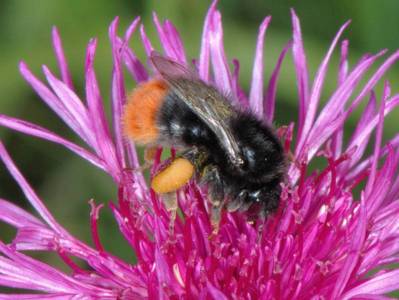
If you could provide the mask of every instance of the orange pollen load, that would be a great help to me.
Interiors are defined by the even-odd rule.
[[[155,143],[158,137],[158,129],[156,123],[157,114],[164,100],[167,93],[167,86],[165,82],[157,79],[154,79],[139,85],[128,97],[128,100],[124,110],[123,121],[124,133],[130,138],[136,142],[143,145]]]
[[[181,157],[174,160],[164,169],[154,176],[152,180],[151,185],[152,189],[157,193],[161,194],[173,192],[185,185],[190,179],[194,173],[194,167],[191,162],[184,158]]]

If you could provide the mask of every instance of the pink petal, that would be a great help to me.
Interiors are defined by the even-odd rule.
[[[292,48],[295,68],[296,70],[297,84],[299,95],[299,108],[298,131],[298,137],[301,138],[302,128],[305,120],[305,116],[309,103],[309,92],[308,75],[308,71],[305,53],[304,51],[302,37],[299,19],[296,15],[294,10],[292,8],[291,10],[293,29],[293,46]]]
[[[370,196],[370,192],[374,184],[375,178],[377,172],[378,164],[380,157],[381,146],[383,129],[386,101],[390,94],[390,89],[387,83],[384,88],[384,91],[382,99],[378,118],[378,122],[374,150],[374,157],[373,162],[371,167],[371,171],[367,182],[365,190],[365,194],[367,198]],[[371,212],[368,210],[369,214]]]
[[[38,219],[32,215],[8,201],[0,199],[0,209],[1,213],[0,216],[0,220],[9,224],[17,228],[20,228],[26,226],[43,226],[44,224]]]
[[[45,299],[65,300],[72,300],[76,299],[77,295],[76,294],[60,293],[55,293],[53,294],[0,294],[0,299],[8,300],[13,300],[17,299],[24,300],[33,300],[38,299],[38,300],[42,299],[47,300]]]
[[[341,296],[345,289],[352,275],[352,272],[356,272],[356,268],[358,260],[360,256],[363,245],[365,239],[367,222],[367,213],[364,201],[361,199],[359,214],[358,212],[357,224],[355,232],[354,231],[348,254],[346,256],[345,260],[335,284],[333,293],[331,297],[333,299],[337,299]]]
[[[210,283],[208,281],[207,288],[208,292],[212,298],[212,299],[217,300],[226,300],[228,299],[224,293],[223,293],[215,287]]]
[[[218,0],[214,0],[211,5],[207,13],[204,24],[202,36],[201,41],[201,47],[198,66],[198,71],[200,78],[207,82],[210,80],[209,74],[210,52],[210,48],[209,37],[212,19],[215,12]]]
[[[122,50],[124,62],[128,70],[131,74],[136,82],[148,81],[148,75],[147,71],[144,66],[132,50],[128,47],[128,43],[129,43],[132,36],[136,30],[140,22],[140,17],[136,17],[126,31],[124,41],[117,37],[112,41],[113,47],[118,47]]]
[[[123,47],[123,54],[124,62],[129,72],[137,83],[140,83],[149,80],[149,76],[147,71],[144,66],[132,50],[126,47]]]
[[[348,162],[351,166],[357,163],[360,158],[361,158],[368,143],[369,138],[373,127],[366,132],[364,130],[368,124],[370,124],[373,118],[376,111],[376,97],[374,91],[372,91],[370,97],[369,101],[366,107],[363,112],[361,117],[357,124],[356,128],[346,149],[350,149],[356,147],[356,150],[351,157],[351,160]],[[363,136],[363,140],[355,140],[362,134]]]
[[[253,65],[253,69],[251,86],[249,99],[249,103],[252,110],[254,114],[261,118],[263,115],[263,74],[264,70],[263,61],[263,57],[264,39],[266,31],[271,20],[271,16],[267,16],[263,21],[259,29],[259,31],[256,45],[255,56]]]
[[[56,56],[59,68],[61,72],[61,77],[63,82],[72,90],[74,90],[73,84],[71,76],[65,56],[60,36],[57,27],[54,26],[52,30],[52,38],[53,46]]]
[[[344,116],[339,117],[341,109],[354,91],[354,89],[364,74],[371,66],[374,61],[385,52],[381,52],[376,55],[370,57],[362,62],[350,73],[345,81],[336,91],[332,96],[319,115],[313,127],[308,136],[307,140],[302,148],[296,148],[296,155],[300,155],[304,147],[308,148],[307,160],[311,159],[321,146],[342,123],[347,118]],[[363,88],[361,94],[365,94],[365,91],[369,92],[373,86],[367,84],[365,88]],[[348,109],[347,116],[352,111]]]
[[[300,139],[298,142],[298,147],[300,148],[305,140],[313,124],[316,114],[326,74],[327,74],[329,62],[336,46],[343,32],[349,24],[347,21],[340,29],[336,35],[331,45],[316,74],[311,91],[307,108],[305,113],[305,117],[302,130],[300,135]]]
[[[184,51],[180,37],[176,30],[173,26],[170,21],[166,21],[162,26],[155,12],[153,14],[153,20],[156,27],[161,44],[165,51],[166,56],[167,56],[180,63],[186,64],[186,60],[185,56]]]
[[[110,174],[115,178],[119,178],[121,167],[121,163],[117,156],[113,142],[110,134],[102,100],[94,71],[94,58],[96,47],[96,40],[92,40],[89,44],[87,49],[86,66],[86,95],[89,111],[92,129],[95,135],[97,143],[96,151],[99,155],[107,164]]]
[[[40,97],[60,118],[74,131],[83,139],[87,142],[89,142],[85,128],[82,128],[76,121],[73,115],[69,112],[58,98],[40,81],[33,75],[24,62],[19,63],[20,72],[25,79],[32,87],[36,91]]]
[[[6,166],[8,170],[14,178],[31,204],[40,215],[52,229],[58,233],[62,234],[66,233],[63,227],[58,224],[53,217],[46,207],[25,179],[17,168],[9,155],[6,150],[3,144],[0,141],[0,157]]]
[[[123,107],[126,101],[125,87],[124,82],[123,74],[121,66],[121,58],[120,56],[121,48],[117,46],[117,37],[116,33],[118,24],[118,18],[115,18],[111,25],[109,29],[109,36],[111,41],[113,61],[112,82],[112,104],[113,122],[114,134],[116,142],[116,149],[118,158],[122,163],[122,167],[126,169],[125,158],[124,143],[123,138],[122,121],[122,115]]]
[[[9,286],[13,281],[15,287],[38,290],[38,291],[53,292],[59,292],[69,294],[75,294],[86,293],[96,295],[112,296],[114,293],[110,291],[86,284],[72,278],[49,266],[43,263],[24,255],[11,250],[0,241],[0,251],[4,256],[0,257],[0,274],[3,274],[3,278],[8,281]],[[0,278],[0,283],[1,285],[2,278]]]
[[[95,138],[92,133],[89,119],[88,114],[86,109],[81,101],[73,91],[61,81],[54,77],[54,76],[46,66],[44,66],[43,71],[50,85],[58,97],[58,98],[62,104],[64,109],[69,115],[74,117],[75,121],[84,133],[83,139],[89,143],[92,147],[94,142],[93,142]]]
[[[347,40],[343,40],[341,46],[341,53],[339,66],[338,79],[338,86],[342,84],[346,78],[348,71],[349,66],[348,65],[348,55],[349,41]]]
[[[235,90],[237,94],[237,98],[243,108],[247,109],[248,107],[248,99],[243,90],[241,89],[239,81],[239,77],[240,65],[238,60],[234,59],[233,58],[234,72],[233,70],[232,81],[233,85]]]
[[[269,80],[268,86],[267,87],[266,96],[264,101],[265,115],[266,120],[267,120],[271,123],[273,122],[274,116],[276,98],[277,84],[278,79],[280,72],[281,66],[286,54],[288,51],[292,46],[292,42],[290,41],[283,49],[281,53],[280,54],[275,67]]]
[[[86,150],[75,144],[67,140],[66,140],[50,131],[37,125],[18,119],[6,116],[0,114],[0,125],[33,136],[56,143],[61,145],[65,147],[83,158],[101,169],[105,170],[105,166],[103,161],[96,156]]]
[[[140,32],[142,41],[147,57],[150,57],[152,52],[154,51],[154,49],[150,41],[145,32],[145,30],[144,25],[141,25],[140,28]]]
[[[399,50],[395,52],[389,57],[386,60],[378,69],[365,85],[365,86],[356,98],[352,103],[348,110],[350,114],[355,108],[356,108],[361,101],[363,97],[369,93],[393,64],[399,59]]]
[[[352,299],[358,295],[365,294],[385,294],[399,289],[399,270],[393,270],[374,277],[359,285],[353,288],[347,292],[343,295],[342,294],[343,299]]]
[[[174,46],[174,50],[176,54],[176,57],[178,57],[180,62],[184,63],[185,64],[187,62],[184,47],[179,33],[170,20],[165,20],[164,25],[164,31],[165,33],[168,37],[172,46]]]
[[[221,20],[221,15],[219,11],[213,11],[210,17],[210,23],[208,35],[209,40],[208,40],[210,48],[210,54],[213,72],[215,85],[219,88],[220,91],[227,92],[236,92],[233,90],[231,74],[228,64],[223,45],[223,32]]]

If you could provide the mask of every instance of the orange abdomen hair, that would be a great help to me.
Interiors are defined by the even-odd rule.
[[[160,80],[151,80],[140,85],[128,96],[127,103],[124,110],[123,122],[125,134],[134,141],[141,144],[148,144],[155,143],[159,134],[156,122],[157,114],[164,100],[167,93],[167,87],[166,83]]]

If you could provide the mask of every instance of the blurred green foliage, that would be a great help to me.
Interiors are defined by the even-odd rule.
[[[39,99],[18,74],[18,61],[23,58],[37,75],[42,64],[48,65],[53,71],[57,70],[50,39],[51,28],[54,24],[59,28],[74,81],[80,94],[84,99],[83,81],[84,51],[90,37],[98,37],[98,49],[96,59],[96,69],[104,100],[109,101],[112,63],[108,38],[108,26],[115,16],[120,16],[120,29],[124,29],[135,16],[140,15],[152,40],[156,40],[152,19],[152,11],[156,11],[160,18],[170,18],[180,31],[189,56],[195,58],[198,54],[203,22],[210,1],[169,0],[165,1],[127,0],[112,1],[48,0],[33,1],[19,0],[1,0],[0,5],[0,94],[0,112],[34,122],[50,129],[72,140],[77,141],[74,136]],[[293,6],[300,17],[309,67],[313,76],[335,33],[346,20],[352,19],[352,24],[344,36],[350,39],[350,62],[352,66],[364,52],[375,52],[386,47],[392,51],[399,48],[399,21],[397,17],[399,2],[395,0],[318,1],[314,0],[290,1],[253,0],[249,1],[226,0],[220,2],[219,7],[223,16],[225,45],[229,58],[238,58],[241,63],[241,82],[246,90],[249,85],[256,37],[258,26],[266,15],[272,15],[273,19],[267,33],[265,48],[266,77],[267,79],[279,53],[291,36],[291,22],[289,9]],[[107,203],[116,198],[116,190],[109,177],[61,147],[28,137],[0,128],[0,135],[17,164],[60,223],[82,240],[91,243],[88,222],[89,209],[88,200],[93,198],[98,203]],[[294,71],[289,57],[284,64],[278,91],[277,124],[284,124],[296,118],[296,87]],[[126,243],[116,232],[116,226],[108,209],[102,209],[100,233],[106,248],[130,261],[135,258]],[[0,171],[0,197],[14,201],[30,210],[24,197],[2,165]],[[324,101],[336,85],[337,53],[331,65],[324,95]],[[399,116],[397,111],[385,124],[387,137],[392,137],[397,130],[395,119]],[[393,82],[393,91],[398,92],[399,68],[395,66],[387,78]],[[0,238],[10,240],[14,234],[10,228],[0,223]],[[143,50],[136,37],[131,45],[142,58]],[[346,129],[351,132],[361,111],[359,110]],[[127,86],[134,86],[128,77]]]

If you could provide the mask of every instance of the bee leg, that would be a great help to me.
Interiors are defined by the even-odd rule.
[[[132,172],[138,173],[136,172],[141,172],[145,171],[150,168],[153,164],[153,161],[156,153],[157,147],[155,146],[149,146],[144,149],[144,163],[140,166],[136,168],[126,168],[123,170],[127,171]]]
[[[227,210],[230,212],[234,212],[240,209],[244,203],[248,195],[248,191],[244,189],[245,190],[241,190],[239,194],[227,204]]]
[[[144,149],[144,163],[139,169],[140,171],[144,171],[150,168],[153,164],[156,153],[158,148],[155,146],[149,146]]]
[[[176,193],[174,192],[169,193],[163,194],[163,200],[165,207],[168,212],[170,212],[169,232],[171,236],[173,236],[174,230],[174,225],[177,213],[178,206]]]
[[[221,216],[222,208],[223,208],[224,190],[223,182],[220,175],[219,170],[216,166],[212,165],[207,165],[202,172],[202,181],[210,183],[209,190],[209,199],[211,203],[211,211],[210,209],[211,217],[211,224],[213,228],[212,235],[216,235],[218,233]]]
[[[144,149],[144,156],[145,164],[152,164],[153,161],[155,157],[158,147],[156,146],[149,146]]]
[[[205,164],[209,156],[208,152],[197,147],[194,147],[182,153],[180,156],[186,159],[191,162],[197,171],[199,170],[203,170]]]

